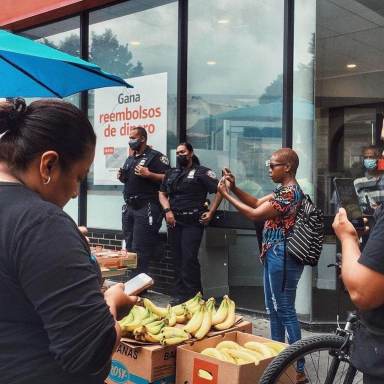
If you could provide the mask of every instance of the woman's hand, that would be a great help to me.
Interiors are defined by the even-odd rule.
[[[209,211],[203,213],[202,214],[199,221],[201,221],[199,222],[205,225],[208,225],[210,221],[211,221],[213,216],[213,212]]]
[[[176,221],[174,215],[172,211],[168,211],[165,216],[166,222],[168,226],[174,228],[176,224]]]
[[[336,235],[341,242],[342,242],[347,239],[353,239],[357,241],[358,241],[358,234],[355,228],[352,224],[347,218],[347,214],[344,208],[340,208],[338,213],[336,215],[333,222],[332,227]]]
[[[121,308],[131,308],[136,304],[138,300],[138,296],[129,296],[124,293],[124,283],[118,283],[107,289],[104,293],[104,298],[106,302],[110,309],[111,314],[112,314],[116,320],[117,315],[117,310]]]
[[[228,186],[225,179],[225,176],[221,178],[218,184],[218,188],[217,186],[218,192],[220,192],[223,197],[224,197],[229,194],[229,191]]]
[[[224,168],[223,171],[223,176],[226,181],[227,185],[230,190],[233,190],[235,187],[235,177],[228,168]]]

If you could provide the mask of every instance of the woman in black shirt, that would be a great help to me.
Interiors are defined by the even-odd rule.
[[[33,102],[27,107],[23,99],[17,99],[13,102],[0,102],[0,372],[1,382],[9,384],[35,383],[42,384],[80,384],[89,383],[102,384],[108,374],[112,353],[120,338],[120,328],[115,319],[117,310],[121,307],[134,304],[137,298],[125,296],[122,285],[114,286],[102,294],[100,274],[97,264],[91,256],[89,246],[75,223],[62,209],[67,202],[78,195],[80,181],[84,179],[93,160],[96,137],[91,125],[83,113],[74,106],[61,100],[41,100]]]

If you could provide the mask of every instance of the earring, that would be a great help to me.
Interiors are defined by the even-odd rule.
[[[43,181],[43,184],[46,185],[50,183],[51,179],[51,178],[49,175],[48,178],[46,181]]]

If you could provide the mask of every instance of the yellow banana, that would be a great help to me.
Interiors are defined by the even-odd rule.
[[[211,328],[212,324],[212,307],[214,307],[214,302],[210,301],[212,302],[207,302],[205,306],[203,308],[203,319],[200,327],[194,334],[194,335],[197,339],[201,339],[207,335]]]
[[[202,293],[200,292],[198,292],[194,297],[183,303],[184,305],[188,305],[192,303],[193,302],[199,302],[202,298]]]
[[[190,335],[186,332],[185,332],[183,328],[169,327],[165,327],[161,330],[161,334],[165,337],[163,338],[180,337],[186,337],[190,338]]]
[[[153,334],[149,332],[145,332],[143,335],[145,339],[145,341],[153,343],[160,343],[161,341],[164,337],[161,333],[157,334]]]
[[[198,376],[206,380],[212,381],[213,380],[213,376],[207,371],[202,369],[199,369],[198,372]]]
[[[166,317],[168,309],[168,308],[159,307],[152,302],[152,301],[147,298],[144,298],[143,301],[143,305],[152,312],[160,317]]]
[[[148,309],[144,309],[144,311],[138,311],[134,312],[134,316],[132,321],[128,323],[122,323],[121,327],[124,333],[125,334],[129,332],[131,332],[136,328],[141,325],[141,322],[148,317],[149,317],[150,313]]]
[[[197,300],[191,303],[186,305],[188,310],[193,314],[200,309],[201,306],[205,303],[204,300],[200,300],[202,299],[198,300]]]
[[[176,314],[169,305],[166,318],[168,321],[170,327],[172,327],[176,324],[177,320],[177,318]]]
[[[189,311],[185,305],[183,313],[181,315],[177,315],[176,318],[176,323],[180,324],[184,324],[188,322],[191,319],[192,315]]]
[[[200,327],[202,323],[204,314],[202,310],[203,307],[201,305],[199,309],[194,313],[192,317],[184,327],[184,330],[189,333],[193,333],[197,331]]]
[[[235,303],[231,300],[228,297],[228,312],[227,317],[224,322],[216,324],[214,327],[215,329],[220,330],[225,330],[231,328],[234,324],[236,320],[235,313]]]
[[[204,355],[218,359],[224,361],[226,361],[226,359],[224,355],[218,349],[214,348],[207,348],[200,352],[200,353]]]
[[[276,356],[286,348],[286,346],[282,343],[273,341],[269,341],[269,342],[262,343],[266,345],[272,350],[276,352],[275,353]]]
[[[183,302],[183,304],[181,304],[171,307],[172,311],[177,315],[175,316],[179,316],[183,314],[184,312],[184,308],[185,310],[186,306]]]
[[[221,354],[225,357],[226,361],[234,364],[238,364],[237,363],[236,359],[231,356],[228,352],[228,349],[224,348],[221,348],[220,350]]]
[[[224,297],[218,309],[212,319],[212,325],[215,325],[224,322],[227,317],[228,313],[228,302],[227,300],[228,296],[224,296]]]
[[[188,337],[173,337],[169,338],[164,338],[159,342],[163,345],[176,345],[184,342],[190,338]]]
[[[216,348],[220,350],[225,349],[240,349],[241,347],[239,344],[233,341],[229,340],[224,340],[216,345]]]
[[[241,363],[254,363],[257,365],[259,364],[259,360],[253,355],[249,353],[243,349],[228,349],[227,351],[236,361],[239,365],[239,359]]]
[[[242,347],[242,349],[246,351],[246,352],[251,354],[259,361],[264,359],[265,358],[263,354],[254,350],[253,350],[246,348]]]
[[[147,324],[144,326],[147,332],[154,334],[159,334],[163,327],[167,324],[165,320],[163,319],[164,320],[160,320]]]
[[[153,322],[159,320],[159,316],[151,312],[150,315],[142,320],[141,325],[145,325]]]
[[[263,359],[269,358],[274,356],[274,354],[268,346],[263,343],[258,342],[254,341],[249,341],[244,344],[244,348],[250,349],[260,353],[264,356]]]

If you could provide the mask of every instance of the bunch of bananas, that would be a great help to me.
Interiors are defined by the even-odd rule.
[[[173,345],[181,343],[193,337],[200,339],[206,336],[212,327],[218,330],[224,330],[232,327],[235,322],[235,303],[227,296],[224,297],[218,309],[215,308],[215,299],[211,298],[206,301],[202,300],[202,294],[199,292],[191,299],[181,304],[175,306],[159,307],[150,300],[146,298],[143,299],[143,306],[134,305],[128,316],[119,321],[122,332],[122,336],[129,337],[133,337],[137,340],[154,343],[160,343],[164,345]]]
[[[285,347],[282,343],[270,341],[264,343],[253,341],[246,342],[243,346],[233,341],[226,340],[217,344],[215,348],[207,348],[200,352],[201,354],[221,360],[239,365],[251,363],[258,365],[261,360],[277,356]]]

